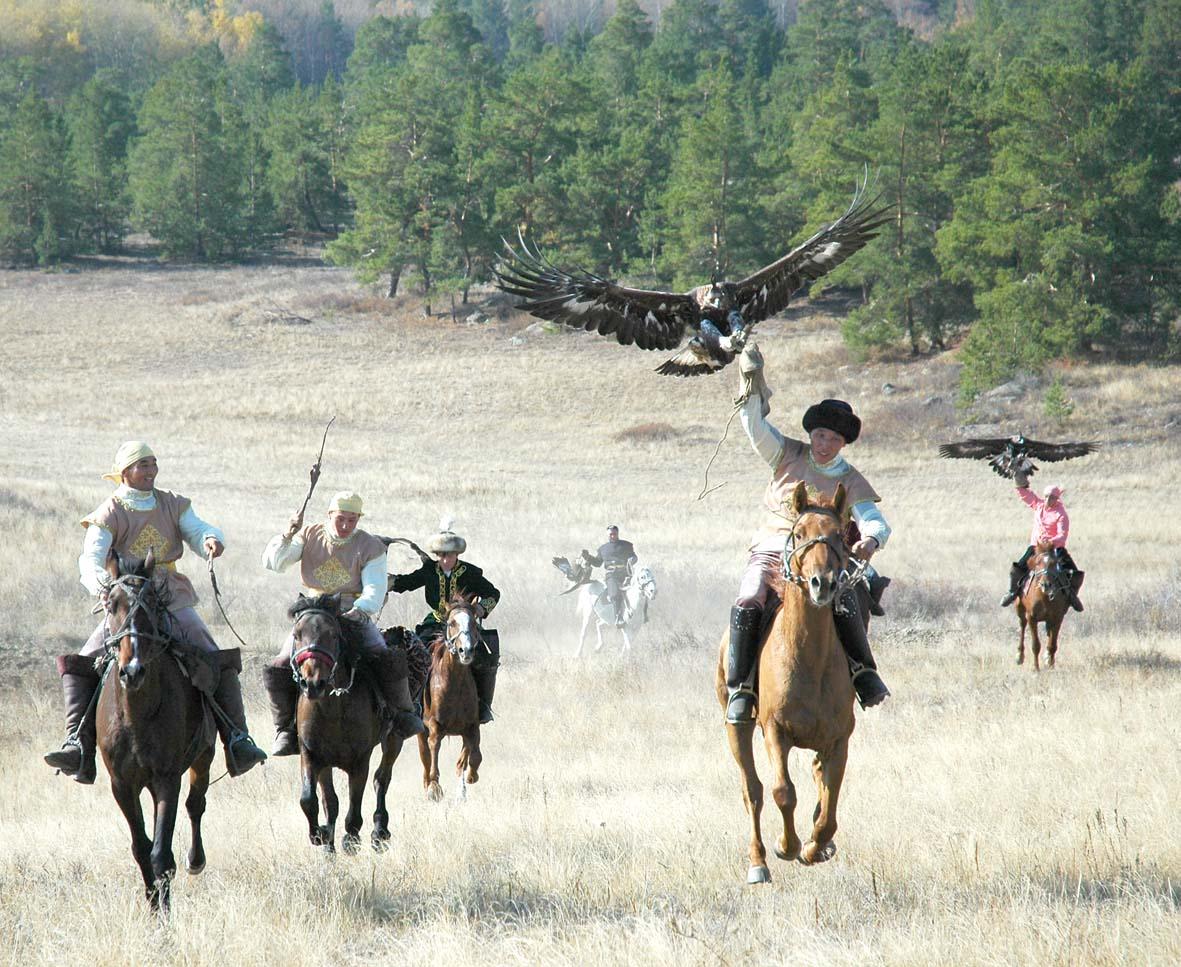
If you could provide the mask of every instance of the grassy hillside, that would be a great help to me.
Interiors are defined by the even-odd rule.
[[[373,300],[342,272],[296,261],[229,269],[170,267],[117,259],[85,272],[0,274],[0,421],[1,614],[0,757],[0,962],[142,964],[457,962],[462,963],[1174,963],[1181,960],[1181,842],[1174,816],[1181,793],[1181,666],[1178,525],[1167,483],[1181,474],[1177,370],[1109,366],[1060,373],[1075,411],[1064,427],[1043,416],[1044,385],[956,412],[953,358],[866,367],[846,357],[832,313],[804,308],[760,329],[777,424],[792,432],[808,402],[832,394],[851,400],[865,420],[865,437],[846,452],[881,492],[895,535],[876,563],[895,579],[873,637],[892,700],[858,719],[840,811],[836,860],[812,870],[773,861],[770,887],[744,887],[747,826],[712,687],[715,648],[737,583],[765,474],[735,421],[710,474],[722,488],[700,502],[704,468],[729,416],[735,376],[671,382],[651,373],[660,358],[581,334],[549,334],[504,310],[489,323],[423,322],[412,305]],[[160,457],[159,487],[185,492],[229,540],[217,570],[231,619],[248,642],[246,689],[253,732],[270,747],[259,669],[281,640],[295,579],[262,571],[260,550],[300,504],[325,421],[336,413],[313,509],[339,488],[363,493],[372,531],[422,539],[448,510],[505,599],[495,615],[506,654],[479,785],[437,807],[425,802],[415,748],[394,767],[391,852],[328,859],[308,845],[292,759],[213,786],[206,818],[207,872],[177,881],[172,922],[162,928],[149,917],[104,770],[92,789],[53,775],[39,755],[61,740],[61,699],[50,656],[79,646],[94,621],[76,575],[82,517],[110,490],[99,477],[121,439],[148,438]],[[1015,667],[1016,617],[995,606],[1030,523],[1009,485],[976,465],[934,459],[934,445],[958,434],[981,431],[1103,439],[1101,453],[1040,474],[1066,485],[1074,556],[1087,571],[1086,614],[1068,616],[1056,671]],[[660,592],[633,654],[575,660],[576,619],[548,558],[594,545],[613,521],[655,572]],[[203,566],[189,555],[182,563],[205,599],[201,610],[224,645],[233,638],[215,614]],[[412,623],[424,611],[421,599],[389,601],[384,623]],[[802,829],[812,800],[806,757],[795,757]]]

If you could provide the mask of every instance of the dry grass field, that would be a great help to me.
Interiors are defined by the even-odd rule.
[[[863,365],[846,356],[832,313],[802,309],[760,330],[778,426],[794,430],[805,406],[825,394],[851,399],[866,421],[865,437],[847,452],[881,492],[895,535],[876,563],[895,579],[873,637],[892,700],[858,719],[839,816],[836,859],[813,869],[772,860],[772,885],[745,887],[747,822],[712,688],[716,643],[729,609],[766,474],[735,421],[710,474],[723,487],[699,502],[704,467],[728,417],[735,376],[673,382],[652,374],[658,358],[585,335],[545,333],[516,317],[460,326],[372,299],[344,273],[297,259],[234,269],[162,267],[124,260],[70,273],[0,273],[0,617],[0,962],[16,964],[846,964],[1175,964],[1181,962],[1181,602],[1175,482],[1181,475],[1181,373],[1141,366],[1063,369],[1061,376],[1076,409],[1064,427],[1043,417],[1042,388],[956,412],[953,358]],[[159,486],[193,496],[198,513],[225,528],[229,546],[217,569],[229,616],[250,646],[244,680],[253,730],[265,748],[271,739],[258,670],[281,638],[296,578],[262,571],[260,550],[301,501],[324,423],[334,413],[315,510],[338,488],[362,492],[373,531],[421,539],[452,511],[476,560],[505,592],[495,617],[506,652],[479,785],[436,806],[425,801],[413,745],[394,768],[389,853],[327,857],[308,844],[291,758],[212,786],[205,826],[209,866],[199,878],[179,873],[170,922],[150,916],[104,769],[91,789],[52,774],[39,757],[61,740],[61,696],[50,656],[78,646],[93,622],[76,570],[81,518],[109,492],[100,477],[120,440],[146,437],[160,456]],[[1103,439],[1102,453],[1042,473],[1066,484],[1074,555],[1088,573],[1085,614],[1068,616],[1056,671],[1015,667],[1016,617],[998,607],[1010,561],[1027,539],[1029,515],[1005,483],[978,465],[933,459],[935,443],[956,438],[967,421],[980,431]],[[575,608],[549,558],[598,544],[606,523],[617,521],[658,577],[653,618],[626,659],[613,648],[575,662]],[[182,561],[203,596],[202,612],[224,645],[236,644],[216,612],[200,561]],[[795,753],[802,830],[814,799],[805,753]],[[389,601],[384,623],[412,623],[424,610],[420,599]],[[765,833],[777,834],[773,806],[764,811]],[[177,853],[187,847],[187,822],[178,823]]]

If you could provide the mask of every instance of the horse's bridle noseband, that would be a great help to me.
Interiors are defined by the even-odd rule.
[[[491,654],[491,649],[484,640],[482,629],[480,625],[474,607],[469,612],[471,616],[475,639],[473,647],[477,648],[482,644]],[[449,653],[453,656],[457,656],[459,650],[456,643],[463,633],[458,631],[454,636],[447,635],[445,624],[444,628],[443,639]],[[450,614],[447,619],[449,624]]]
[[[799,514],[790,534],[785,538],[782,565],[784,581],[806,589],[808,581],[795,569],[797,555],[801,556],[814,546],[824,544],[841,560],[846,562],[839,574],[834,594],[838,600],[845,590],[864,580],[864,575],[869,563],[856,557],[851,567],[847,562],[849,556],[840,535],[831,534],[809,538],[797,543],[796,529],[800,520],[808,514],[820,514],[830,516],[840,522],[840,516],[830,508],[809,506]]]
[[[164,609],[163,616],[166,627],[161,632],[160,621],[161,615],[143,600],[150,587],[151,578],[132,574],[126,574],[114,579],[105,585],[108,593],[117,588],[123,589],[129,601],[129,608],[123,623],[117,631],[108,634],[104,640],[104,651],[113,652],[123,638],[134,633],[138,637],[150,642],[168,643],[172,638],[170,614]],[[146,614],[151,625],[151,630],[146,633],[138,633],[134,627],[135,616],[140,610]],[[158,651],[140,659],[141,664],[145,666],[157,657]]]
[[[306,691],[309,685],[300,673],[300,665],[309,660],[328,667],[328,682],[331,686],[335,681],[339,655],[333,653],[316,642],[311,643],[303,647],[297,652],[294,647],[294,624],[292,656],[289,662],[294,680],[302,691]],[[308,608],[299,612],[295,619],[295,626],[306,616],[319,614],[331,619],[336,625],[339,639],[343,640],[343,630],[340,625],[339,616],[331,611],[320,608]],[[330,687],[330,694],[335,695],[347,694],[351,689],[355,679],[356,669],[354,664],[348,685],[342,687]]]

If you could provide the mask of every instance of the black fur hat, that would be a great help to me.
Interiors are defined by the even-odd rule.
[[[842,400],[834,399],[826,399],[809,407],[804,415],[802,423],[804,430],[810,434],[816,427],[829,429],[841,435],[847,443],[852,443],[858,438],[861,428],[861,421],[854,413],[850,404]]]

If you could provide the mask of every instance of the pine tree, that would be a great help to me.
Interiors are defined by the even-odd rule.
[[[56,260],[68,250],[67,239],[72,230],[73,208],[66,160],[68,140],[63,122],[35,91],[28,90],[10,113],[7,128],[0,141],[0,256],[9,259],[47,264]]]
[[[218,259],[234,255],[246,244],[248,227],[241,190],[246,177],[239,144],[225,123],[226,82],[224,61],[216,46],[207,46],[177,63],[149,92],[139,116],[141,136],[132,149],[130,159],[130,183],[135,221],[161,242],[166,254]]]
[[[105,76],[94,77],[71,99],[67,114],[70,137],[69,166],[78,204],[78,230],[98,251],[109,252],[117,250],[124,236],[130,205],[127,182],[127,155],[129,142],[134,132],[135,122],[128,96]]]

